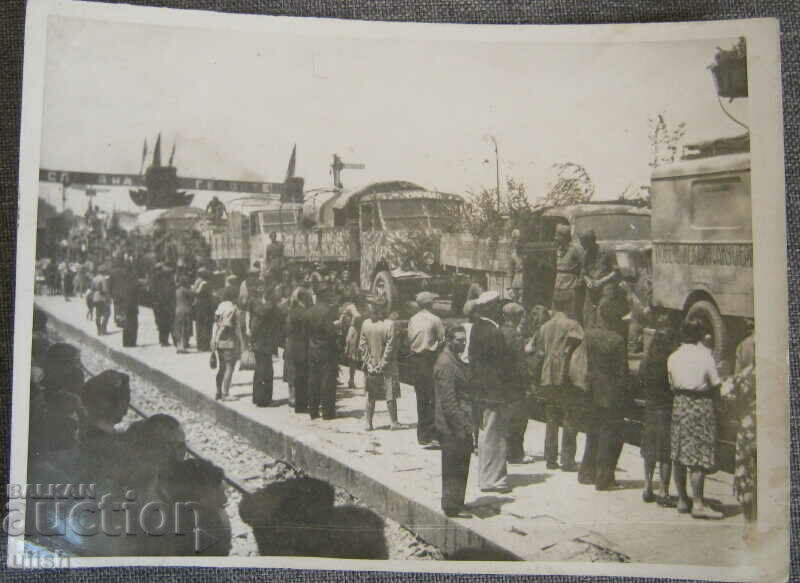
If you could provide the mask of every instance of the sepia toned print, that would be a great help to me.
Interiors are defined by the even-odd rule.
[[[62,565],[162,564],[682,576],[716,580],[780,579],[787,565],[788,435],[764,410],[785,410],[786,290],[775,23],[764,21],[626,27],[614,37],[605,26],[568,29],[458,27],[298,21],[40,1],[31,4],[21,171],[13,455],[8,536],[18,552]],[[777,387],[766,402],[757,386]]]

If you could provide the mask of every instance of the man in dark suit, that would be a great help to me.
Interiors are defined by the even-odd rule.
[[[284,376],[290,387],[290,402],[292,387],[294,391],[294,413],[308,413],[308,310],[311,305],[311,293],[298,286],[292,294],[288,307],[286,319],[286,344],[284,354]]]
[[[435,426],[440,439],[442,463],[442,509],[447,516],[459,516],[463,510],[470,460],[472,452],[472,396],[470,392],[465,366],[460,357],[466,345],[466,333],[463,326],[455,326],[447,329],[445,347],[438,356],[434,366]]]
[[[586,330],[584,341],[587,355],[588,387],[591,394],[591,410],[588,416],[589,429],[579,479],[583,483],[594,483],[597,490],[609,490],[616,486],[614,474],[623,445],[622,430],[625,409],[629,403],[628,384],[628,371],[625,341],[622,336],[613,330],[615,319],[615,308],[611,302],[601,302],[597,309],[597,326]]]
[[[471,328],[469,344],[469,360],[472,372],[472,378],[476,399],[482,411],[478,437],[479,473],[479,485],[483,492],[509,492],[506,463],[507,455],[507,438],[510,416],[506,372],[503,367],[505,358],[505,340],[499,328],[499,295],[492,290],[480,295],[476,302],[479,317]]]
[[[176,291],[174,273],[168,265],[157,264],[152,275],[150,286],[151,290],[152,306],[158,331],[160,346],[169,346],[169,337],[172,332],[175,315]]]
[[[264,288],[259,280],[250,284],[249,292],[252,296],[248,301],[248,308],[250,315],[250,347],[254,354],[255,360],[255,367],[253,379],[253,403],[260,407],[272,405],[274,372],[272,357],[273,351],[279,340],[278,337],[282,329],[279,313],[274,303],[271,293]]]
[[[117,309],[118,323],[123,329],[122,342],[123,347],[133,347],[137,345],[140,284],[132,265],[126,261],[117,272],[118,276],[113,288],[116,295],[115,311]]]
[[[505,340],[506,346],[506,352],[503,367],[508,376],[507,384],[510,402],[512,403],[509,421],[507,458],[509,463],[530,463],[533,458],[525,455],[524,446],[524,437],[528,422],[527,399],[527,387],[529,382],[526,359],[524,349],[525,342],[518,329],[525,311],[521,305],[515,302],[510,302],[502,308],[503,320],[500,330]]]
[[[331,304],[331,289],[327,282],[320,282],[317,289],[317,303],[308,310],[308,323],[309,345],[308,349],[309,367],[308,390],[308,405],[310,417],[315,420],[319,415],[319,409],[321,404],[323,419],[331,419],[335,417],[335,399],[337,372],[337,311]]]

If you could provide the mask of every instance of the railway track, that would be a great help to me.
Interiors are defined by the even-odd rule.
[[[171,415],[179,421],[186,435],[186,448],[189,455],[210,461],[222,469],[226,486],[227,501],[226,510],[232,526],[232,556],[259,556],[252,529],[240,519],[238,509],[242,496],[253,493],[270,483],[303,475],[301,471],[282,461],[271,457],[243,438],[218,425],[215,420],[203,414],[194,412],[183,403],[159,390],[157,386],[126,370],[130,376],[131,398],[128,413],[119,426],[126,427],[135,421],[159,413]],[[438,548],[427,543],[392,519],[383,516],[390,560],[442,560],[445,556]],[[119,369],[106,355],[84,348],[81,357],[85,375],[94,376],[107,369]],[[344,490],[334,486],[336,504],[363,505],[359,500]]]

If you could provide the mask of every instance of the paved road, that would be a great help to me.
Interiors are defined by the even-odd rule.
[[[743,519],[731,490],[732,476],[721,472],[707,478],[706,495],[727,517],[720,521],[702,521],[641,501],[642,464],[638,448],[626,445],[621,455],[617,476],[624,489],[610,492],[597,492],[591,487],[577,484],[576,474],[547,470],[542,460],[544,425],[531,420],[526,434],[525,449],[536,458],[535,463],[509,466],[511,493],[506,495],[487,495],[480,492],[475,481],[477,460],[474,456],[467,498],[476,517],[461,520],[471,529],[530,560],[592,560],[586,549],[601,549],[603,558],[623,557],[635,562],[735,566],[748,562],[742,541]],[[275,396],[280,406],[258,409],[251,403],[251,371],[235,374],[232,394],[236,400],[225,404],[250,418],[303,440],[409,497],[419,500],[431,508],[438,508],[440,489],[440,453],[419,448],[415,431],[416,410],[413,389],[405,384],[398,404],[400,421],[409,425],[406,430],[388,431],[389,416],[379,402],[373,433],[363,431],[364,390],[339,388],[337,398],[338,417],[333,421],[310,420],[307,415],[295,415],[286,404],[287,388],[283,380],[275,379]],[[120,330],[102,339],[104,343],[192,386],[197,391],[214,397],[214,372],[208,367],[208,353],[177,354],[173,348],[159,347],[151,310],[142,308],[140,315],[139,347],[122,349]],[[83,301],[64,302],[61,297],[37,297],[36,302],[64,322],[93,334],[93,325],[85,319]],[[282,375],[282,362],[275,362],[275,377]],[[363,379],[357,376],[357,384],[363,387]],[[584,443],[579,439],[579,455]]]

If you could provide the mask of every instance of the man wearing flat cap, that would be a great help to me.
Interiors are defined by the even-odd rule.
[[[579,319],[579,304],[578,291],[581,281],[580,277],[583,260],[583,253],[580,247],[572,241],[570,225],[561,224],[556,227],[555,237],[556,249],[556,275],[554,287],[554,296],[559,295],[565,298],[566,305],[570,306],[566,314],[573,320]]]
[[[509,492],[507,479],[507,440],[509,409],[509,393],[507,387],[507,376],[504,367],[506,349],[505,340],[498,323],[500,313],[499,306],[499,294],[494,291],[486,291],[475,301],[478,318],[471,328],[469,346],[469,357],[476,400],[481,408],[480,424],[478,437],[479,483],[482,492]]]
[[[435,407],[433,370],[437,355],[445,340],[444,326],[440,318],[430,311],[437,296],[431,292],[423,291],[416,295],[416,301],[421,309],[409,320],[407,331],[411,353],[409,361],[414,375],[414,384],[416,396],[418,418],[417,429],[417,437],[420,445],[427,446],[438,442],[435,426]]]

